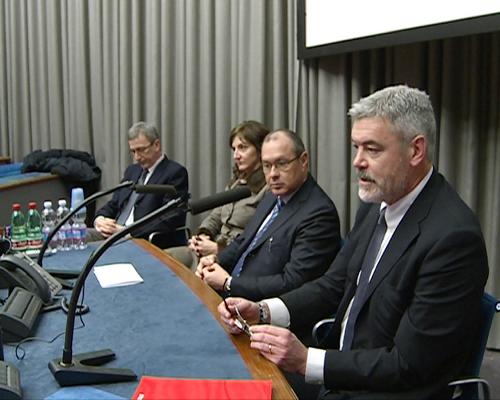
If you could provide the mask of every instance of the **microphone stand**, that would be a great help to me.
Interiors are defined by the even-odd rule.
[[[50,361],[48,366],[60,386],[81,385],[99,383],[118,382],[134,380],[138,377],[130,369],[108,368],[100,366],[115,358],[114,352],[110,349],[73,355],[72,348],[76,312],[78,300],[85,281],[92,268],[100,256],[115,242],[135,229],[139,228],[164,213],[175,207],[179,208],[185,205],[185,200],[180,197],[169,202],[158,209],[112,235],[95,250],[86,263],[75,284],[69,303],[65,333],[65,340],[62,358]]]
[[[43,257],[52,239],[62,226],[82,208],[96,199],[106,195],[115,191],[122,188],[135,186],[133,181],[126,181],[110,189],[95,193],[87,198],[77,206],[73,209],[62,219],[57,223],[49,234],[46,241],[45,240],[39,252],[37,260],[38,265],[43,266]]]

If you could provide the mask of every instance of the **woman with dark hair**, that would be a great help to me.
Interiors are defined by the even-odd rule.
[[[245,225],[253,215],[257,206],[267,189],[261,165],[260,154],[264,138],[270,130],[258,121],[244,121],[237,125],[230,131],[229,144],[233,152],[234,163],[233,176],[225,189],[232,189],[238,186],[247,185],[253,194],[249,197],[214,209],[203,221],[189,241],[188,246],[175,247],[164,250],[195,271],[197,266],[198,258],[210,254],[217,254],[244,230]]]

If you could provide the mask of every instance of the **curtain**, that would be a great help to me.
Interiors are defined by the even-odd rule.
[[[295,40],[292,34],[295,11],[286,1],[178,0],[105,0],[71,1],[1,0],[0,5],[0,51],[3,56],[0,65],[0,88],[1,92],[0,129],[1,151],[18,161],[34,149],[69,148],[92,152],[103,171],[102,184],[106,188],[116,183],[131,160],[128,150],[127,130],[136,121],[145,120],[158,125],[165,154],[188,167],[192,197],[197,198],[223,189],[230,175],[232,162],[228,140],[230,128],[246,118],[259,120],[271,127],[289,127],[293,119],[294,79]]]
[[[352,225],[358,203],[356,176],[351,166],[352,157],[347,112],[351,103],[387,85],[403,83],[420,88],[428,92],[435,108],[438,125],[438,135],[435,154],[435,165],[478,216],[485,237],[490,268],[490,273],[486,290],[500,298],[500,275],[498,241],[500,221],[500,109],[500,33],[492,33],[367,51],[303,61],[300,67],[297,122],[299,131],[309,140],[309,148],[313,154],[313,169],[319,182],[331,196],[339,210],[344,234]],[[497,317],[490,334],[489,347],[500,348],[500,322]]]
[[[0,153],[18,161],[35,149],[66,148],[91,152],[102,169],[102,188],[108,188],[117,183],[130,160],[127,142],[127,130],[135,121],[144,120],[158,125],[165,154],[188,167],[192,198],[196,199],[223,189],[230,174],[232,162],[228,139],[230,128],[242,120],[257,119],[272,128],[287,127],[298,131],[310,152],[311,172],[338,206],[344,235],[351,227],[358,204],[356,180],[351,164],[350,124],[347,114],[350,104],[373,91],[389,84],[406,83],[427,90],[436,110],[439,132],[435,164],[477,214],[481,222],[488,250],[491,274],[486,289],[500,298],[498,237],[500,221],[500,131],[499,32],[386,48],[300,61],[296,57],[295,0],[86,0],[0,0]],[[490,336],[490,346],[500,348],[500,321],[496,322]],[[188,220],[195,228],[202,217],[198,216]]]

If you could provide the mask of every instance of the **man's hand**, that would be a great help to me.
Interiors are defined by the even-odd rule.
[[[228,272],[217,263],[214,263],[209,266],[203,268],[202,277],[203,281],[209,285],[214,289],[220,291],[224,290],[224,283],[229,276]]]
[[[102,216],[98,216],[95,220],[94,222],[94,226],[98,232],[100,232],[104,237],[108,237],[115,233],[123,228],[121,225],[117,224],[115,220],[113,219]]]
[[[292,332],[285,328],[277,327],[269,325],[256,325],[251,327],[252,334],[250,338],[251,342],[251,347],[260,351],[263,356],[277,365],[285,371],[294,372],[305,375],[308,351],[307,347],[302,344]]]
[[[212,241],[208,235],[202,234],[198,235],[192,236],[189,242],[189,248],[194,251],[197,256],[200,257],[212,254],[218,254],[218,246],[216,242]]]
[[[199,277],[203,279],[204,271],[204,269],[210,267],[215,263],[217,262],[217,259],[215,255],[207,255],[209,256],[202,257],[199,261],[195,274]]]
[[[249,324],[253,324],[259,322],[259,309],[258,304],[242,298],[230,297],[218,305],[218,309],[221,319],[225,324],[230,332],[233,334],[241,334],[242,332],[235,324],[236,306],[241,315]]]

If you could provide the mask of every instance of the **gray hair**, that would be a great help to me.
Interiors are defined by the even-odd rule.
[[[160,138],[156,127],[152,124],[145,122],[141,121],[133,124],[130,128],[128,132],[128,139],[129,141],[137,138],[142,133],[150,143],[153,143],[155,140]]]
[[[269,142],[274,139],[277,134],[282,133],[289,138],[292,142],[293,149],[295,156],[299,156],[306,151],[302,139],[293,131],[285,128],[282,128],[271,131],[273,132],[268,133],[264,139],[264,143]]]
[[[418,135],[422,135],[427,138],[428,148],[428,159],[432,161],[434,154],[434,150],[436,138],[436,123],[433,108],[429,96],[423,91],[403,85],[398,85],[385,88],[374,93],[364,98],[353,104],[348,113],[354,123],[358,119],[379,117],[387,120],[394,128],[393,133],[400,134],[404,143],[410,143],[413,138]]]

